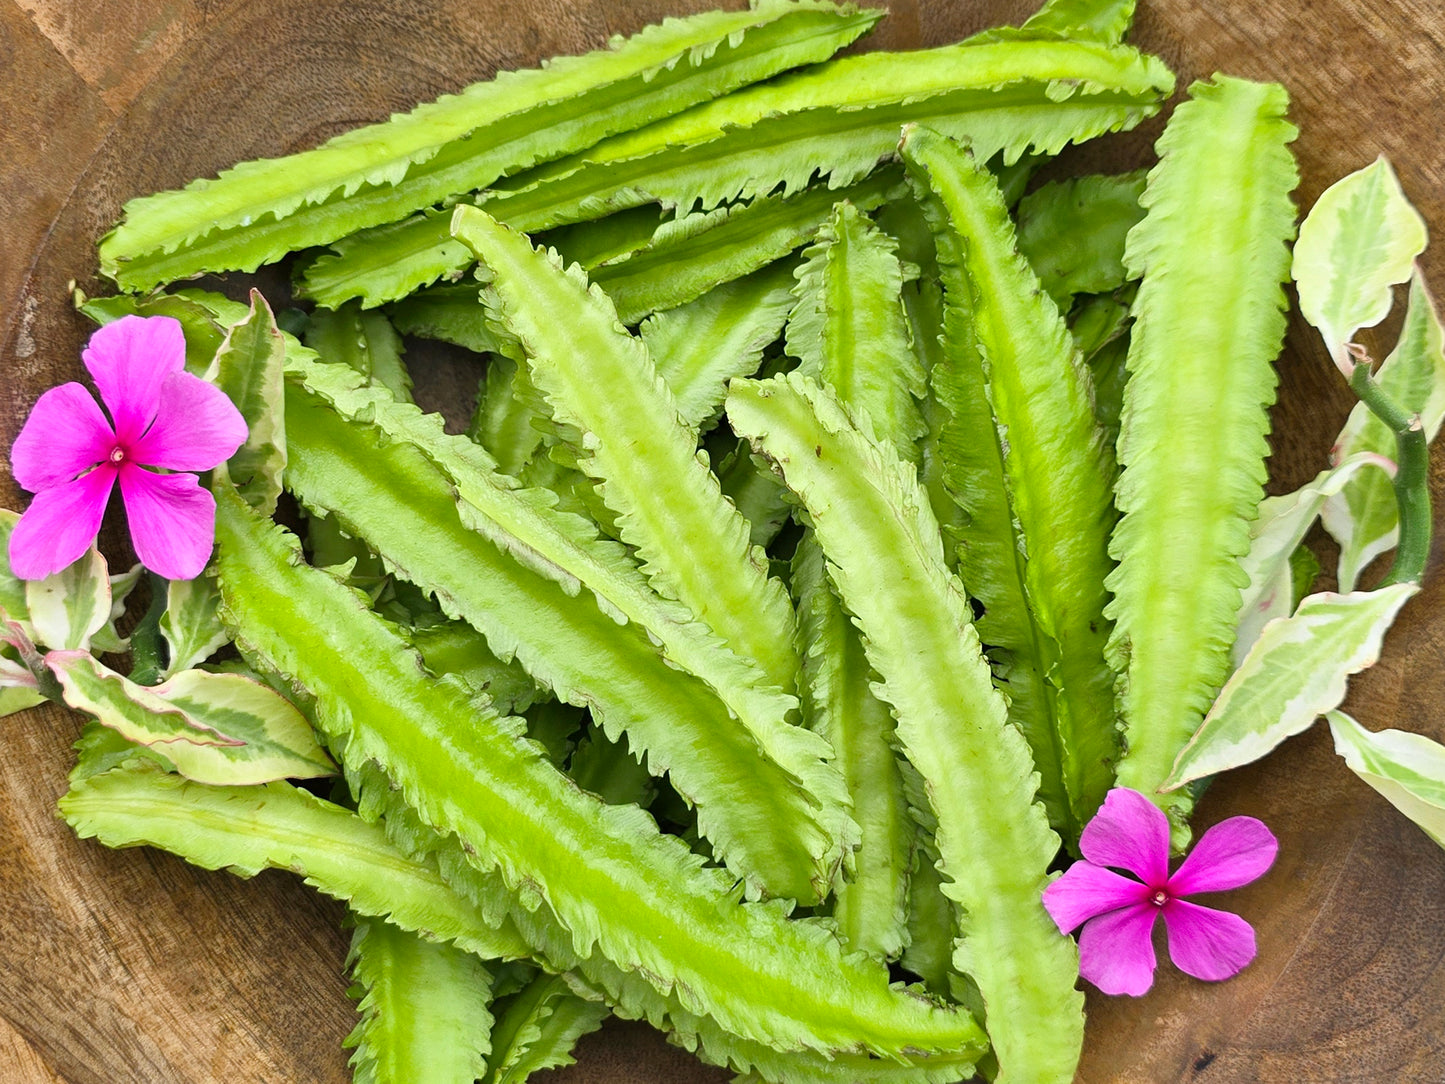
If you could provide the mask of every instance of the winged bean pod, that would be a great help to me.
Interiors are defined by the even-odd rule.
[[[1227,677],[1241,591],[1248,580],[1238,561],[1250,548],[1249,523],[1257,511],[1265,478],[1266,434],[1276,380],[1272,366],[1285,332],[1285,292],[1295,214],[1289,194],[1299,179],[1288,145],[1297,132],[1285,119],[1288,97],[1281,86],[1218,77],[1191,87],[1191,99],[1176,110],[1158,145],[1160,156],[1143,197],[1147,215],[1129,235],[1125,264],[1143,279],[1136,300],[1118,447],[1122,471],[1115,490],[1121,517],[1109,547],[1119,564],[1108,580],[1115,629],[1108,648],[1120,671],[1125,753],[1118,766],[1118,783],[1149,795],[1170,813],[1181,836],[1191,799],[1186,792],[1155,793]]]
[[[896,1053],[972,1049],[979,1035],[970,1018],[889,986],[884,969],[846,956],[814,923],[784,920],[780,905],[737,903],[728,874],[705,866],[634,807],[608,806],[574,786],[520,735],[519,722],[497,716],[454,684],[425,681],[416,658],[348,589],[324,572],[305,568],[296,542],[223,488],[218,494],[218,569],[227,615],[243,647],[315,693],[319,723],[353,774],[370,763],[386,770],[399,790],[423,823],[447,836],[455,832],[470,867],[516,893],[518,921],[561,924],[571,942],[557,949],[586,957],[595,951],[631,983],[647,986],[745,1039],[797,1049]]]
[[[379,825],[365,822],[353,812],[284,782],[244,787],[203,785],[151,767],[122,766],[76,781],[59,803],[62,815],[80,838],[97,838],[109,847],[156,846],[205,869],[225,869],[247,878],[266,868],[291,870],[327,896],[345,901],[355,913],[389,920],[406,930],[424,930],[488,959],[524,958],[530,947],[510,923],[489,924],[475,906],[450,891],[434,863],[404,856]]]
[[[1073,832],[1089,820],[1110,787],[1115,756],[1113,673],[1103,655],[1110,628],[1104,617],[1109,533],[1114,520],[1110,497],[1114,459],[1094,418],[1092,380],[1060,314],[1017,249],[1008,211],[989,172],[955,143],[925,129],[909,129],[901,145],[905,161],[931,197],[925,206],[938,217],[940,264],[947,289],[971,291],[973,341],[983,365],[984,386],[997,428],[1008,504],[1017,532],[1016,551],[1028,555],[1022,571],[1023,593],[1048,688],[1050,735],[1026,727],[1031,745],[1046,746],[1045,763],[1057,756]]]
[[[892,716],[870,687],[874,678],[860,639],[826,579],[822,555],[811,532],[798,545],[791,584],[798,600],[807,720],[835,746],[863,836],[853,861],[853,877],[839,886],[833,914],[849,943],[883,958],[897,958],[907,943],[907,894],[915,836],[894,744]],[[800,358],[799,372],[809,373],[832,389],[876,440],[892,445],[901,460],[916,462],[924,428],[917,401],[925,392],[926,378],[913,347],[901,298],[903,275],[893,240],[876,229],[850,202],[839,203],[799,270],[796,303],[788,328],[789,349]]]
[[[485,196],[486,211],[515,228],[529,231],[591,218],[654,201],[676,208],[710,208],[735,198],[802,189],[819,173],[835,188],[855,183],[895,149],[900,125],[916,121],[972,142],[981,158],[1000,151],[1006,163],[1031,150],[1051,155],[1067,144],[1135,125],[1156,111],[1173,88],[1173,77],[1159,61],[1127,47],[1047,39],[974,42],[902,54],[873,53],[829,62],[804,72],[734,94],[594,147],[584,154],[518,176]],[[449,236],[444,215],[424,215],[346,239],[312,265],[307,279],[323,276],[338,287],[332,298],[366,297],[374,302],[397,297],[470,263]]]
[[[1033,762],[1026,741],[1008,722],[1005,702],[993,686],[963,591],[944,563],[939,531],[912,467],[859,431],[829,393],[796,374],[764,382],[734,381],[727,403],[728,417],[776,466],[806,507],[839,595],[858,623],[870,663],[879,675],[878,695],[894,707],[899,742],[922,778],[938,821],[936,836],[946,894],[960,905],[962,916],[953,966],[973,980],[982,996],[1001,1081],[1040,1084],[1072,1081],[1083,1038],[1082,995],[1077,992],[1077,951],[1071,939],[1061,935],[1043,909],[1041,895],[1059,842],[1034,798]]]
[[[869,30],[883,13],[810,0],[786,3],[771,0],[743,12],[712,12],[655,25],[609,48],[526,71],[505,73],[383,123],[350,131],[309,152],[235,166],[217,178],[130,202],[123,222],[100,243],[102,270],[127,289],[139,290],[211,270],[250,270],[292,252],[332,241],[361,228],[390,222],[540,161],[579,151],[605,136],[642,125],[784,70],[823,59]]]
[[[852,833],[840,777],[826,762],[827,746],[806,730],[784,723],[794,698],[764,689],[754,669],[728,651],[680,606],[654,594],[617,544],[602,541],[583,519],[553,511],[549,493],[520,489],[487,467],[486,455],[468,440],[443,434],[439,420],[363,386],[345,369],[299,363],[306,387],[293,380],[288,389],[288,430],[297,436],[286,483],[305,506],[332,513],[404,577],[435,593],[446,611],[480,628],[496,656],[516,660],[565,702],[589,707],[614,741],[625,731],[655,773],[669,772],[678,791],[698,806],[700,826],[719,852],[757,890],[811,900],[825,889]],[[434,525],[427,533],[414,530],[418,521]],[[584,587],[595,603],[576,600]]]
[[[798,663],[793,646],[793,613],[781,584],[768,577],[767,559],[748,544],[748,523],[722,497],[717,480],[696,457],[697,436],[679,417],[672,393],[660,377],[644,344],[619,326],[614,308],[600,289],[589,289],[580,268],[565,270],[526,239],[475,208],[458,207],[453,229],[478,254],[492,275],[487,290],[488,304],[523,344],[533,384],[544,394],[557,422],[576,429],[579,466],[596,479],[602,500],[617,513],[620,538],[635,548],[654,587],[683,603],[740,658],[756,662],[768,682],[787,693],[795,689]],[[570,314],[565,323],[555,317],[560,311]]]
[[[940,277],[947,276],[947,294],[919,287],[911,314],[924,325],[917,341],[929,342],[928,330],[941,325],[930,364],[929,433],[925,441],[924,480],[959,576],[970,595],[984,605],[977,632],[990,649],[996,677],[1007,685],[1010,717],[1028,739],[1039,775],[1038,793],[1054,825],[1067,832],[1074,820],[1063,782],[1063,756],[1054,719],[1055,699],[1046,680],[1046,651],[1026,603],[1024,561],[1008,496],[1002,446],[988,399],[982,357],[975,337],[972,290],[942,206],[934,208]]]
[[[358,918],[347,959],[353,981],[349,994],[357,1000],[361,1018],[344,1043],[356,1048],[350,1060],[354,1084],[405,1084],[426,1079],[430,1084],[472,1084],[484,1072],[491,1047],[493,977],[477,957],[451,945],[430,941],[378,919]]]
[[[579,1037],[597,1029],[609,1013],[605,1003],[576,996],[563,976],[540,974],[515,995],[497,1006],[498,1016],[493,1036],[493,1049],[482,1084],[523,1084],[532,1072],[573,1064],[572,1048]]]

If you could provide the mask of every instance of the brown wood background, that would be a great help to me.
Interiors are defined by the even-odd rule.
[[[0,448],[8,449],[31,403],[47,385],[82,376],[77,352],[89,328],[67,306],[68,280],[95,288],[93,245],[128,198],[215,172],[239,159],[286,153],[506,68],[595,47],[664,15],[702,10],[709,0],[119,0],[0,0]],[[4,1084],[182,1084],[348,1080],[341,1040],[353,1022],[342,973],[341,909],[278,873],[247,882],[194,870],[163,854],[77,843],[55,816],[78,719],[49,707],[0,722],[0,1080]],[[1164,965],[1153,992],[1139,1000],[1092,997],[1082,1082],[1445,1082],[1445,855],[1348,772],[1317,729],[1261,764],[1221,780],[1201,807],[1205,823],[1240,812],[1264,817],[1283,842],[1275,870],[1228,901],[1258,927],[1261,956],[1242,976],[1221,985],[1193,982]],[[1166,58],[1186,82],[1216,70],[1285,82],[1294,97],[1305,203],[1336,177],[1386,152],[1437,234],[1445,237],[1445,108],[1445,14],[1436,0],[1142,0],[1135,41]],[[1355,682],[1348,707],[1370,727],[1405,726],[1444,740],[1445,579],[1436,559],[1430,583],[1393,629],[1382,664]],[[1310,330],[1295,319],[1283,363],[1274,488],[1295,487],[1318,470],[1350,403]],[[645,1030],[623,1024],[584,1041],[579,1066],[548,1077],[555,1084],[725,1081]],[[1017,0],[898,0],[873,44],[893,48],[946,43],[984,25],[1022,16],[1031,5]],[[1159,124],[1135,136],[1107,140],[1073,158],[1096,169],[1142,164]],[[1426,259],[1438,290],[1445,292],[1445,246]],[[19,509],[23,497],[0,470],[0,503]],[[1445,503],[1445,470],[1437,456],[1436,504]],[[453,387],[443,371],[418,377]]]

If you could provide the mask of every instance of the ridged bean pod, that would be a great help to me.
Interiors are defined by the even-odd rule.
[[[1245,574],[1238,561],[1250,547],[1249,522],[1256,514],[1266,473],[1268,413],[1277,381],[1272,366],[1285,334],[1285,294],[1296,211],[1289,197],[1299,178],[1289,146],[1297,131],[1285,118],[1288,100],[1283,87],[1222,77],[1191,86],[1191,99],[1177,108],[1158,145],[1160,157],[1144,192],[1145,219],[1129,233],[1125,264],[1143,279],[1136,301],[1117,452],[1122,469],[1115,491],[1121,517],[1109,547],[1118,564],[1107,583],[1114,596],[1108,612],[1116,625],[1108,649],[1123,678],[1119,693],[1126,751],[1118,766],[1118,783],[1149,795],[1171,814],[1178,838],[1187,838],[1188,792],[1155,793],[1226,679]]]
[[[218,569],[226,616],[243,650],[312,691],[318,723],[342,759],[368,813],[366,772],[384,770],[397,789],[381,786],[380,801],[406,801],[422,825],[457,839],[467,866],[497,892],[493,903],[520,922],[529,941],[566,930],[558,954],[610,961],[613,1000],[628,1003],[627,986],[647,987],[686,1014],[707,1014],[718,1028],[753,1042],[799,1050],[879,1053],[908,1062],[915,1053],[974,1050],[980,1033],[967,1014],[941,1008],[916,995],[890,988],[883,968],[846,956],[822,926],[805,920],[786,920],[782,903],[739,904],[727,873],[705,866],[634,807],[607,806],[570,783],[521,735],[519,721],[498,716],[455,684],[424,680],[416,656],[346,588],[323,571],[306,568],[296,542],[222,486],[218,494]],[[388,815],[388,830],[407,830]]]
[[[530,231],[592,218],[654,201],[673,208],[710,207],[776,190],[799,191],[820,173],[834,189],[855,183],[895,150],[900,125],[920,122],[971,142],[982,159],[999,152],[1007,163],[1029,151],[1056,154],[1064,145],[1135,125],[1156,111],[1173,88],[1173,77],[1160,62],[1129,47],[1032,36],[1001,40],[977,40],[931,50],[895,54],[871,53],[828,62],[800,73],[742,91],[600,144],[583,154],[520,174],[485,195],[487,212],[517,229]],[[472,262],[449,236],[446,215],[434,212],[349,237],[312,265],[303,283],[326,277],[332,303],[363,296],[375,303],[400,296]]]
[[[806,506],[835,587],[860,629],[869,661],[879,676],[877,693],[894,708],[899,742],[922,779],[935,815],[943,892],[959,905],[960,921],[953,966],[977,984],[999,1066],[998,1082],[1065,1084],[1072,1080],[1083,1039],[1082,995],[1077,990],[1077,949],[1044,912],[1041,897],[1059,843],[1034,795],[1033,761],[1023,736],[1008,722],[1005,701],[994,688],[963,591],[944,563],[939,531],[912,466],[858,430],[830,393],[796,374],[765,381],[735,381],[726,404],[730,423],[772,461]]]
[[[482,258],[489,275],[486,303],[523,345],[532,384],[544,395],[556,422],[578,434],[570,440],[580,468],[596,480],[602,501],[616,513],[620,538],[634,548],[651,583],[660,593],[679,600],[742,659],[755,663],[768,683],[785,692],[795,691],[798,662],[794,649],[792,612],[784,588],[768,575],[767,559],[749,545],[747,522],[722,497],[717,480],[696,457],[697,436],[679,416],[672,393],[660,376],[644,344],[619,325],[614,307],[600,290],[589,288],[580,269],[565,270],[526,239],[475,208],[458,207],[453,231]],[[558,312],[570,314],[566,322],[555,319]]]
[[[250,270],[295,251],[332,241],[361,228],[390,222],[543,161],[582,150],[604,137],[643,125],[787,69],[821,60],[869,30],[883,13],[812,0],[769,0],[742,12],[714,12],[663,22],[585,56],[560,58],[533,70],[505,73],[381,123],[348,132],[315,149],[282,158],[243,163],[215,178],[129,202],[124,221],[100,243],[101,269],[126,289],[141,290],[208,270]]]
[[[992,419],[974,431],[975,438],[994,441],[1003,470],[1002,562],[974,578],[980,584],[1017,575],[1026,613],[995,613],[991,598],[983,598],[991,620],[1014,620],[1021,634],[1017,641],[989,642],[1012,652],[1044,679],[1041,703],[1015,697],[1013,715],[1036,752],[1047,799],[1056,796],[1055,779],[1061,784],[1069,833],[1081,831],[1110,787],[1115,756],[1113,673],[1103,655],[1109,629],[1104,617],[1114,460],[1094,419],[1092,380],[1058,311],[1017,249],[1012,223],[993,178],[976,159],[946,137],[922,128],[907,130],[901,147],[934,225],[946,305],[966,309],[971,341],[949,361],[956,366],[976,364]]]

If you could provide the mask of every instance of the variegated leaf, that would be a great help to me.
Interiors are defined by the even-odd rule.
[[[1251,525],[1251,549],[1241,560],[1241,566],[1250,579],[1242,594],[1238,620],[1239,628],[1234,647],[1234,664],[1236,668],[1241,664],[1266,623],[1274,618],[1286,616],[1292,611],[1294,599],[1291,559],[1324,506],[1366,467],[1376,467],[1386,474],[1394,473],[1393,461],[1367,453],[1350,457],[1331,470],[1323,472],[1307,485],[1289,494],[1269,497],[1260,502],[1258,516]]]
[[[1425,222],[1406,197],[1389,162],[1382,156],[1370,165],[1339,180],[1321,195],[1300,227],[1291,272],[1296,283],[1302,315],[1319,330],[1336,363],[1346,370],[1349,364],[1345,348],[1359,329],[1374,326],[1388,314],[1392,304],[1392,287],[1409,279],[1415,258],[1423,251],[1428,237]]]
[[[1265,755],[1289,737],[1301,732],[1344,700],[1347,678],[1377,662],[1383,637],[1402,605],[1419,590],[1415,584],[1398,584],[1373,592],[1344,594],[1322,593],[1305,598],[1294,615],[1269,622],[1245,659],[1226,684],[1197,732],[1180,754],[1161,790],[1172,790],[1194,780],[1249,763]]]
[[[228,472],[242,494],[253,506],[273,512],[281,489],[281,476],[286,464],[286,450],[283,390],[285,343],[267,302],[257,289],[250,293],[251,312],[229,330],[206,376],[230,397],[248,425],[248,438],[228,462]]]
[[[45,698],[35,689],[21,686],[7,684],[6,672],[9,665],[4,659],[0,657],[0,718],[17,713],[44,702]]]
[[[84,651],[51,651],[44,660],[61,685],[67,705],[90,714],[138,745],[157,746],[181,774],[198,782],[231,785],[262,783],[285,778],[311,778],[335,774],[334,766],[317,741],[308,721],[297,708],[265,685],[239,675],[186,670],[158,686],[144,687],[103,666]]]
[[[0,608],[8,619],[21,622],[28,622],[29,614],[26,598],[26,582],[12,574],[9,561],[9,539],[15,525],[20,520],[20,514],[0,507]]]
[[[1415,823],[1440,846],[1445,847],[1445,747],[1421,735],[1395,730],[1371,732],[1343,712],[1331,711],[1327,716],[1337,751],[1357,775]]]
[[[68,567],[44,579],[25,582],[25,594],[32,637],[37,644],[59,650],[89,650],[92,637],[111,621],[112,591],[106,561],[93,544],[81,558]]]
[[[160,629],[169,647],[169,662],[164,676],[169,677],[203,662],[230,640],[217,614],[221,599],[214,578],[208,574],[189,581],[170,581],[167,588],[168,598],[166,610],[160,620]]]

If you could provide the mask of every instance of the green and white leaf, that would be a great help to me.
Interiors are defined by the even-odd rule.
[[[1398,584],[1376,591],[1345,594],[1323,593],[1306,597],[1293,615],[1269,621],[1244,660],[1225,685],[1199,729],[1179,754],[1172,773],[1160,786],[1168,789],[1258,760],[1288,738],[1303,731],[1343,701],[1348,677],[1378,662],[1383,637],[1403,604],[1419,591],[1415,584]]]
[[[7,660],[0,658],[0,719],[46,702],[45,697],[35,689],[18,684],[10,684],[11,680],[20,681],[29,676],[28,671],[7,676],[10,666]]]
[[[1297,287],[1301,313],[1320,332],[1336,364],[1347,372],[1351,364],[1345,348],[1359,329],[1376,326],[1392,307],[1392,287],[1407,280],[1427,241],[1427,225],[1405,195],[1389,161],[1381,155],[1374,163],[1337,181],[1322,193],[1300,227],[1291,272]]]
[[[347,993],[357,1001],[361,1019],[342,1045],[355,1048],[349,1061],[356,1084],[473,1084],[485,1071],[493,1019],[489,1006],[492,996],[492,976],[479,959],[457,947],[428,940],[379,920],[357,917],[347,960],[353,984]]]
[[[287,450],[283,400],[283,378],[286,355],[285,344],[269,306],[259,290],[252,289],[250,297],[251,310],[246,318],[230,327],[206,377],[230,397],[249,427],[247,439],[227,463],[227,471],[246,499],[257,508],[273,512],[282,487],[281,476],[286,466]]]
[[[11,612],[11,618],[25,621],[24,615],[27,611],[29,633],[36,644],[58,650],[89,651],[92,637],[103,630],[112,620],[112,589],[107,563],[93,543],[90,548],[72,565],[41,580],[24,581],[25,604],[20,615]]]
[[[22,514],[0,507],[0,608],[8,620],[19,622],[28,627],[29,613],[26,598],[26,582],[13,575],[9,561],[9,541],[15,525]]]
[[[1125,265],[1143,280],[1136,299],[1117,454],[1122,470],[1114,491],[1121,517],[1109,550],[1119,563],[1107,582],[1115,597],[1107,612],[1117,625],[1107,650],[1123,677],[1119,692],[1125,750],[1117,768],[1117,783],[1153,797],[1173,817],[1176,846],[1186,841],[1189,792],[1156,793],[1228,676],[1246,574],[1238,562],[1250,549],[1249,524],[1257,514],[1266,475],[1268,413],[1277,385],[1272,363],[1284,338],[1289,249],[1295,215],[1290,196],[1299,176],[1288,146],[1297,131],[1285,118],[1288,101],[1283,87],[1223,77],[1191,87],[1192,99],[1177,107],[1158,145],[1161,162],[1152,170],[1142,202],[1147,216],[1129,233]]]
[[[167,608],[160,620],[160,629],[169,647],[169,661],[164,677],[170,677],[194,667],[208,659],[231,640],[219,618],[220,595],[213,576],[204,574],[196,579],[187,581],[169,581],[167,587]]]
[[[1375,467],[1388,475],[1394,472],[1394,462],[1372,453],[1356,453],[1294,492],[1281,496],[1266,497],[1260,504],[1258,514],[1250,526],[1251,547],[1239,563],[1250,579],[1241,596],[1233,655],[1235,668],[1241,664],[1266,623],[1275,618],[1287,616],[1294,610],[1292,558],[1323,508],[1367,467]]]
[[[1445,747],[1421,735],[1395,730],[1371,732],[1343,712],[1333,711],[1327,716],[1337,751],[1357,775],[1415,823],[1440,846],[1445,847]]]
[[[139,583],[145,570],[139,563],[134,563],[129,570],[109,576],[112,596],[109,622],[92,636],[91,651],[97,654],[111,653],[119,654],[131,650],[129,637],[120,637],[117,626],[125,614],[127,600]]]
[[[1418,269],[1411,281],[1409,305],[1399,341],[1376,375],[1377,382],[1408,412],[1418,414],[1428,440],[1434,440],[1445,414],[1445,339],[1437,309]],[[1321,516],[1327,531],[1340,543],[1338,578],[1342,590],[1353,590],[1360,572],[1381,554],[1394,547],[1398,537],[1398,504],[1389,480],[1368,471],[1326,502]],[[1331,453],[1335,462],[1364,451],[1394,458],[1397,454],[1395,436],[1364,404],[1356,404]]]
[[[51,651],[44,660],[61,685],[67,706],[87,713],[137,744],[158,748],[187,779],[222,785],[246,785],[288,778],[313,778],[335,774],[335,767],[319,745],[307,719],[296,707],[266,686],[239,675],[187,670],[154,687],[141,686],[110,670],[83,651]]]

